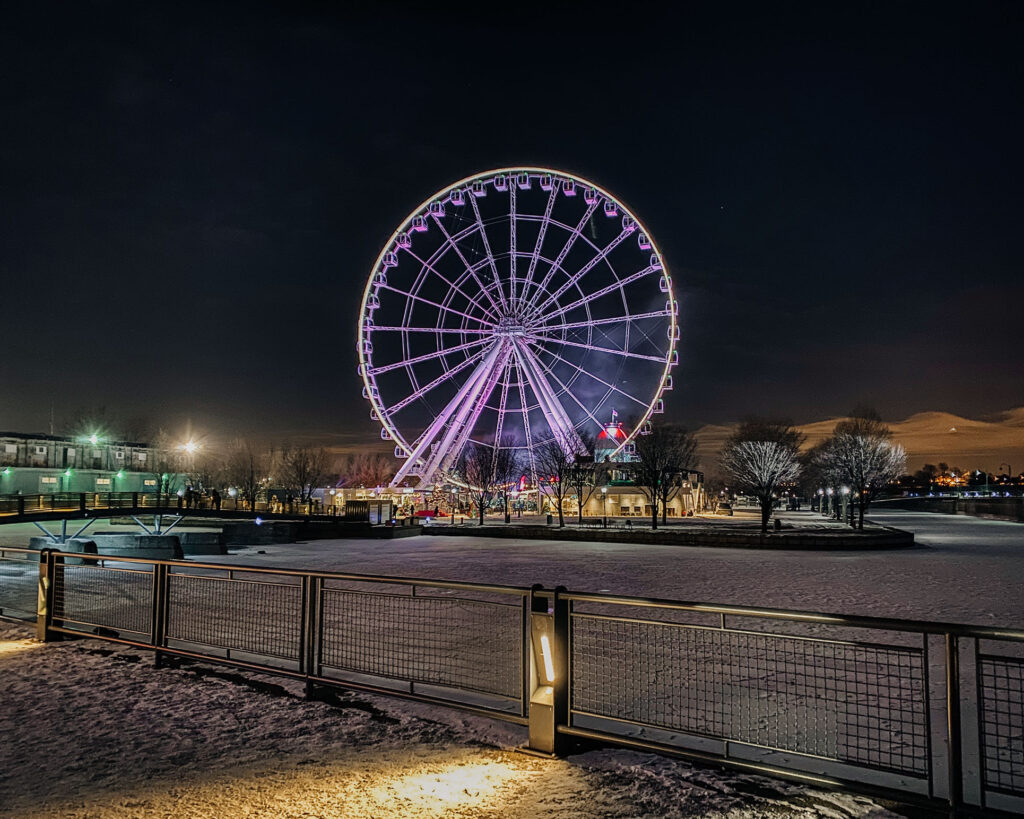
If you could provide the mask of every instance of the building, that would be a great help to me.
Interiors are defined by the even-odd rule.
[[[625,477],[622,472],[613,468],[608,483],[598,487],[584,505],[584,517],[645,517],[650,518],[652,513],[650,501],[643,492]],[[703,473],[692,471],[682,476],[682,485],[667,507],[668,518],[684,517],[690,512],[697,514],[705,509],[705,498],[703,484]]]
[[[48,494],[62,492],[157,492],[160,476],[150,472],[157,457],[152,447],[145,443],[122,441],[105,441],[95,435],[83,438],[35,433],[0,432],[0,494]]]

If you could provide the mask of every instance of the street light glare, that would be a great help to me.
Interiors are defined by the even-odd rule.
[[[183,448],[187,453],[192,454],[198,450],[199,446],[196,442],[190,440],[184,444],[183,443]]]

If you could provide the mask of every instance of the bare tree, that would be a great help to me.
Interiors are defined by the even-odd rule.
[[[585,455],[578,438],[560,433],[555,433],[553,438],[539,445],[534,453],[539,483],[547,482],[548,494],[557,504],[559,527],[564,527],[564,499],[571,489],[570,476],[577,457]]]
[[[200,490],[212,490],[221,483],[224,473],[224,463],[221,457],[215,452],[207,450],[202,450],[196,453],[182,455],[182,460],[188,484],[193,487]]]
[[[395,473],[394,459],[384,453],[361,451],[345,455],[335,461],[334,470],[340,475],[340,484],[350,487],[375,487],[387,484]]]
[[[272,465],[272,457],[269,451],[250,440],[239,439],[232,444],[225,459],[224,478],[229,485],[235,487],[243,501],[248,504],[250,509],[254,509],[260,492],[267,482]]]
[[[761,511],[761,531],[765,533],[778,490],[796,481],[800,474],[799,449],[804,437],[788,423],[754,420],[742,423],[724,445],[720,458],[722,467],[737,488],[754,496],[758,501]]]
[[[170,506],[170,496],[178,491],[182,486],[182,474],[184,466],[182,453],[167,431],[160,429],[152,440],[151,459],[150,465],[157,480],[158,502],[165,506]]]
[[[571,490],[575,492],[578,504],[578,524],[583,525],[583,508],[598,488],[600,476],[604,471],[602,467],[595,464],[593,455],[595,443],[595,437],[588,431],[584,431],[579,434],[579,448],[568,468],[565,480]]]
[[[479,512],[479,524],[484,525],[486,505],[492,496],[492,489],[495,484],[495,474],[497,470],[500,448],[479,444],[468,444],[459,457],[456,470],[468,485],[468,490],[471,497],[477,504]]]
[[[512,440],[504,438],[495,449],[493,459],[493,470],[492,485],[494,489],[501,491],[503,502],[505,523],[510,523],[509,496],[510,486],[516,484],[521,471],[521,463]]]
[[[688,471],[696,465],[696,442],[693,436],[682,428],[664,424],[652,424],[649,432],[637,436],[634,440],[636,460],[627,462],[623,466],[633,482],[651,504],[652,529],[657,529],[659,504],[661,508],[663,523],[667,523],[667,505],[678,495]]]
[[[290,491],[296,492],[300,503],[311,503],[313,490],[322,484],[327,475],[329,459],[325,449],[306,446],[284,446],[280,452],[281,485]]]
[[[903,473],[906,466],[906,453],[902,446],[891,441],[892,433],[874,411],[861,409],[852,418],[837,423],[832,436],[818,451],[816,460],[822,469],[839,483],[848,484],[859,505],[858,528],[863,529],[865,513],[880,490]]]

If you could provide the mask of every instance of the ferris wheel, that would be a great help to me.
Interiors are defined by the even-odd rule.
[[[549,441],[577,448],[582,431],[597,435],[615,415],[636,420],[633,428],[617,438],[616,454],[649,425],[649,416],[663,411],[663,392],[672,389],[671,369],[677,362],[678,306],[668,272],[651,234],[628,208],[606,190],[571,173],[528,167],[494,170],[460,180],[429,198],[409,214],[384,246],[370,274],[361,305],[358,342],[359,368],[373,419],[382,423],[381,437],[395,442],[395,456],[405,460],[392,482],[393,486],[418,475],[421,487],[446,478],[469,443],[518,449],[522,463],[536,484],[536,452]]]

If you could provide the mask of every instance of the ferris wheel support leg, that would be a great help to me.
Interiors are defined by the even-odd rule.
[[[460,411],[470,393],[474,392],[493,367],[494,360],[500,352],[502,345],[496,345],[493,349],[477,366],[465,383],[423,434],[408,457],[391,482],[391,486],[398,486],[407,477],[415,464],[423,459],[425,454],[452,416]],[[425,480],[431,478],[429,474],[424,473],[421,477]]]
[[[489,376],[485,385],[472,407],[470,414],[459,430],[457,436],[449,447],[439,450],[441,457],[438,468],[442,471],[450,469],[460,455],[477,423],[480,415],[507,366],[508,359],[511,355],[511,350],[507,349],[503,358],[495,367]],[[501,438],[496,438],[494,442],[495,447],[499,446]]]
[[[466,443],[484,406],[489,399],[504,369],[510,351],[508,344],[501,344],[500,349],[501,357],[491,363],[491,367],[479,380],[476,387],[468,397],[450,425],[440,443],[431,456],[424,470],[425,479],[431,479],[436,472],[450,467],[458,457]]]
[[[535,356],[524,343],[516,344],[526,378],[537,397],[550,428],[561,440],[562,445],[573,448],[577,452],[582,452],[583,444],[570,419],[544,375]]]

